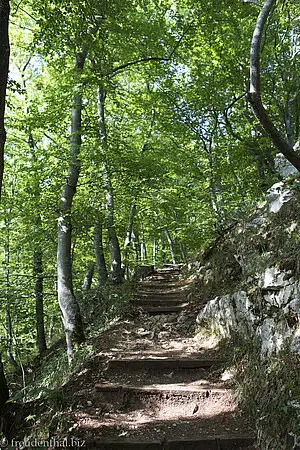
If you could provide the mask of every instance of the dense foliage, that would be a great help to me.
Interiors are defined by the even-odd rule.
[[[111,261],[112,231],[116,234],[120,246],[124,272],[129,278],[137,265],[190,259],[208,245],[213,238],[245,214],[277,176],[274,167],[275,149],[252,115],[247,95],[249,80],[249,49],[259,7],[248,2],[171,0],[93,1],[27,0],[11,4],[11,58],[6,120],[7,136],[1,216],[2,268],[0,283],[1,349],[5,360],[17,366],[36,353],[36,302],[42,301],[47,346],[52,343],[63,333],[57,297],[57,225],[60,198],[70,164],[71,113],[76,93],[82,96],[79,156],[77,163],[80,173],[71,213],[72,229],[72,279],[75,292],[81,291],[87,269],[95,260],[95,223],[101,224],[103,253],[108,271]],[[293,145],[299,137],[299,19],[296,2],[286,1],[279,4],[270,17],[262,51],[262,99],[276,125]],[[76,58],[83,48],[88,56],[80,74],[74,71]],[[105,108],[104,129],[98,116],[101,107]],[[97,287],[100,278],[94,275],[91,287]]]

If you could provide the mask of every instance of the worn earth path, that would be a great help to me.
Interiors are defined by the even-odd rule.
[[[95,338],[94,344],[98,351],[97,355],[76,378],[70,390],[69,405],[70,437],[85,440],[86,448],[108,449],[177,450],[210,450],[255,449],[254,437],[236,405],[231,387],[231,380],[218,356],[215,338],[209,335],[195,336],[194,325],[199,306],[193,308],[192,302],[187,302],[189,286],[182,276],[180,266],[166,266],[139,282],[135,300],[135,307],[139,312],[134,319],[119,321]]]

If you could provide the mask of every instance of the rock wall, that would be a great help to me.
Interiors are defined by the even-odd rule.
[[[270,354],[281,349],[287,344],[291,344],[293,349],[300,353],[300,329],[299,325],[300,309],[300,235],[299,224],[300,214],[299,183],[297,179],[292,187],[286,182],[277,183],[269,191],[265,203],[252,215],[246,223],[237,225],[213,248],[207,253],[202,262],[194,267],[205,295],[206,304],[199,313],[197,320],[198,324],[207,326],[224,337],[229,337],[234,331],[250,337],[256,336],[260,341],[262,355]]]

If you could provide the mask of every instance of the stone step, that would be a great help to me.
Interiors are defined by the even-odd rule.
[[[98,383],[94,386],[98,392],[106,392],[110,393],[115,392],[125,392],[141,394],[151,394],[158,395],[162,394],[177,395],[187,394],[188,395],[192,394],[202,399],[208,399],[209,397],[218,396],[228,395],[232,396],[233,392],[229,389],[220,388],[213,385],[191,385],[183,383],[179,384],[160,384],[141,386],[129,385],[125,385],[110,383]]]
[[[177,295],[164,295],[158,294],[152,293],[154,294],[145,294],[139,295],[141,294],[136,294],[134,295],[134,299],[139,300],[145,300],[162,301],[160,302],[169,301],[179,301],[183,302],[184,300],[184,296],[176,294]]]
[[[177,275],[181,274],[181,270],[179,269],[175,269],[171,268],[173,269],[157,269],[152,275],[158,274],[165,275],[172,275],[176,274]]]
[[[151,441],[143,440],[122,439],[95,438],[86,442],[86,447],[104,450],[247,450],[254,449],[255,440],[253,436],[247,435],[241,436],[213,436],[184,439],[162,440],[164,441],[155,440]]]
[[[165,283],[169,285],[173,283],[177,283],[177,284],[181,283],[181,280],[176,276],[170,276],[172,275],[165,276],[157,274],[158,275],[153,275],[148,277],[142,282],[145,283],[159,283],[163,284]]]
[[[167,314],[178,313],[182,311],[183,307],[184,306],[164,306],[166,305],[158,306],[150,306],[146,305],[142,307],[145,312],[152,315]]]
[[[160,306],[160,307],[179,306],[185,306],[189,304],[181,299],[171,299],[151,298],[138,298],[134,300],[133,299],[132,304],[135,306],[142,307],[146,307],[150,306],[155,307]]]
[[[184,289],[180,289],[184,286],[178,282],[174,282],[164,283],[161,281],[157,282],[149,281],[145,281],[143,282],[138,284],[138,289],[146,292],[147,291],[151,290],[156,291],[171,291],[186,290]]]
[[[167,299],[171,299],[182,298],[183,296],[182,292],[158,292],[152,291],[154,292],[148,291],[150,292],[136,292],[134,295],[134,297],[141,298],[152,298]]]
[[[167,279],[175,276],[177,279],[181,275],[181,271],[179,270],[166,270],[160,269],[162,270],[157,270],[147,277],[147,279],[149,279],[157,277],[162,277]]]
[[[223,362],[220,360],[213,359],[181,358],[170,358],[167,357],[163,358],[131,358],[113,359],[109,360],[108,364],[108,368],[114,370],[151,370],[158,369],[156,370],[168,369],[172,370],[185,369],[196,369],[203,368],[207,369],[221,364]]]
[[[104,405],[111,404],[116,411],[121,410],[123,414],[138,410],[147,415],[148,411],[155,409],[158,417],[160,411],[168,411],[168,417],[176,420],[181,417],[188,418],[205,418],[214,413],[220,413],[224,412],[231,414],[237,411],[234,399],[234,393],[229,389],[219,388],[212,385],[204,386],[195,385],[177,384],[136,386],[134,385],[122,385],[106,383],[107,384],[96,384],[95,389],[98,395],[97,405]],[[220,403],[223,407],[220,411]]]
[[[184,292],[177,290],[170,291],[166,290],[162,290],[158,292],[158,291],[154,289],[152,292],[150,289],[149,289],[145,291],[143,290],[138,289],[135,294],[135,296],[148,296],[165,297],[169,297],[173,298],[177,296],[182,296]]]

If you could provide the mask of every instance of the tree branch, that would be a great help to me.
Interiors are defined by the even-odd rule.
[[[166,62],[171,60],[182,41],[185,36],[191,27],[193,23],[192,21],[186,28],[183,32],[179,39],[170,53],[168,57],[146,57],[138,59],[134,61],[130,61],[114,68],[112,71],[111,78],[116,74],[121,71],[131,66],[136,65],[142,63],[146,63],[154,61],[162,62]]]
[[[295,152],[290,144],[283,137],[272,121],[263,105],[261,97],[261,83],[260,79],[261,71],[260,65],[261,49],[261,43],[266,23],[270,14],[276,3],[276,0],[265,0],[263,7],[258,16],[251,43],[250,60],[250,84],[249,101],[251,105],[253,113],[266,133],[268,134],[275,146],[299,172],[300,170],[300,157]]]
[[[128,62],[116,67],[112,70],[112,74],[111,77],[112,77],[119,72],[131,66],[136,65],[142,63],[146,63],[154,61],[164,62],[170,60],[170,58],[160,57],[144,57],[146,58],[141,58],[137,60]]]
[[[262,7],[263,7],[263,4],[262,4],[255,0],[241,0],[242,2],[242,4],[251,3],[257,6]]]

